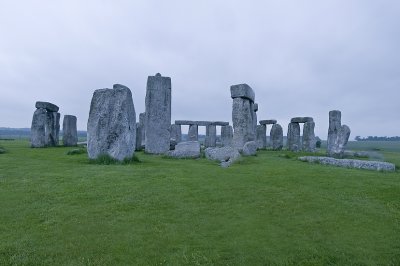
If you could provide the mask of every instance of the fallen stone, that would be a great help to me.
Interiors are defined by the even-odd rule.
[[[255,100],[255,94],[253,90],[249,85],[245,84],[240,84],[236,85],[232,85],[230,88],[231,93],[231,97],[232,99],[237,98],[244,98],[249,100],[252,102],[256,101]]]
[[[259,123],[260,125],[264,125],[275,124],[277,123],[277,120],[271,119],[269,120],[260,120]]]
[[[59,111],[59,107],[56,105],[49,102],[47,102],[37,101],[35,105],[36,108],[39,109],[45,109],[49,112],[57,112]]]
[[[63,122],[63,138],[62,138],[64,147],[65,146],[77,146],[78,141],[77,128],[77,117],[72,115],[64,115]]]
[[[185,142],[181,142],[176,145],[175,150],[167,152],[167,156],[177,158],[199,158],[200,156],[200,142],[196,141],[187,141]]]
[[[39,108],[34,112],[32,120],[31,129],[31,147],[34,148],[41,148],[46,146],[45,135],[45,128],[47,113],[45,109],[43,108]]]
[[[282,127],[278,124],[274,124],[271,129],[270,133],[270,137],[272,144],[272,149],[275,150],[281,150],[283,147],[283,131]]]
[[[291,123],[300,123],[313,122],[313,118],[311,117],[295,117],[291,119]]]
[[[243,147],[241,154],[245,156],[251,156],[256,155],[257,149],[257,143],[254,141],[249,141],[248,143],[247,141]]]
[[[234,148],[230,146],[226,146],[224,147],[219,147],[221,148],[214,147],[206,148],[205,151],[205,155],[207,159],[216,161],[220,162],[220,166],[223,167],[228,167],[238,159],[240,158],[240,154],[237,149]]]

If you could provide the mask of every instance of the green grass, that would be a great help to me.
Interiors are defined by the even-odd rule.
[[[137,152],[139,163],[102,165],[89,163],[86,154],[67,155],[69,148],[30,149],[27,142],[0,142],[9,151],[0,156],[0,265],[400,265],[400,172],[388,173],[339,168],[301,162],[290,152],[259,151],[258,156],[248,157],[226,169],[219,167],[217,163],[202,158],[195,160],[173,160]],[[400,152],[383,151],[387,160],[400,164]]]

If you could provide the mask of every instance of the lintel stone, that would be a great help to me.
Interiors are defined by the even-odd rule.
[[[275,124],[277,123],[277,120],[273,119],[269,119],[271,120],[260,120],[259,123],[260,125],[264,125]]]
[[[231,93],[231,97],[232,99],[237,98],[244,98],[248,99],[253,102],[255,101],[255,94],[253,90],[249,85],[245,84],[239,84],[237,85],[232,85],[230,88]]]

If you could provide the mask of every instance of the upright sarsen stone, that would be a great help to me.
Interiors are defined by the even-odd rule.
[[[45,138],[46,146],[52,147],[53,146],[57,146],[59,142],[59,137],[60,123],[59,125],[60,117],[60,113],[47,111],[46,117],[45,130]]]
[[[291,122],[288,126],[287,141],[287,145],[289,150],[292,151],[298,151],[301,149],[300,136],[300,127],[299,123],[295,123]]]
[[[216,132],[216,125],[207,125],[206,128],[206,132],[205,145],[206,149],[208,147],[215,147],[216,145],[216,141],[217,137]]]
[[[198,141],[198,125],[189,125],[188,134],[188,141]]]
[[[270,137],[272,144],[272,149],[275,150],[281,150],[283,147],[283,131],[282,127],[278,124],[273,124],[273,125],[270,132]]]
[[[46,110],[43,108],[39,108],[34,112],[31,127],[31,147],[34,148],[39,148],[44,147],[46,146],[45,135],[45,127],[47,115]]]
[[[63,145],[66,146],[76,146],[78,141],[77,128],[77,120],[76,116],[70,115],[64,115],[63,124]]]
[[[329,111],[329,124],[327,144],[327,155],[340,158],[342,157],[351,132],[349,127],[346,125],[341,125],[341,112],[337,110]]]
[[[266,130],[266,125],[257,125],[256,133],[257,135],[257,141],[256,139],[257,144],[257,148],[260,149],[265,149],[267,145]]]
[[[92,98],[87,128],[88,145],[87,148],[89,158],[94,159],[103,154],[107,154],[113,158],[120,161],[133,155],[136,142],[136,116],[132,96],[130,89],[122,85],[115,84],[112,89],[100,89],[95,91]]]
[[[173,140],[177,143],[181,142],[182,140],[182,132],[181,125],[172,124],[171,127],[171,140]]]
[[[136,138],[135,147],[135,151],[141,151],[142,149],[142,133],[143,129],[139,122],[137,122],[136,125]]]
[[[171,78],[167,77],[163,77],[158,73],[154,76],[149,76],[147,82],[145,105],[146,123],[145,129],[146,139],[145,152],[153,154],[163,154],[170,150],[170,137],[171,115]]]
[[[313,122],[305,122],[303,128],[303,137],[302,141],[303,151],[310,152],[315,152],[316,148],[316,143],[314,130],[315,126],[315,123]]]
[[[145,118],[145,113],[140,113],[139,116],[139,123],[141,130],[141,141],[143,141],[139,144],[142,146],[146,145],[145,144],[145,122],[146,116]]]
[[[228,125],[226,126],[222,126],[221,129],[221,141],[223,146],[232,146],[233,134],[233,130],[232,126]]]

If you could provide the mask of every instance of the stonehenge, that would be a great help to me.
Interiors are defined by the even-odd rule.
[[[283,147],[283,131],[282,127],[278,124],[273,124],[270,133],[270,137],[272,145],[272,149],[275,150],[281,150]]]
[[[232,146],[233,134],[233,127],[229,125],[226,125],[221,127],[221,138],[222,146]]]
[[[348,141],[351,132],[349,127],[346,125],[341,125],[341,112],[338,110],[334,110],[329,112],[329,125],[327,143],[327,155],[333,157],[342,158],[344,154],[345,147]]]
[[[316,147],[315,146],[315,136],[314,132],[315,124],[312,117],[296,117],[291,119],[291,121],[288,126],[287,141],[287,146],[289,150],[297,152],[302,150],[308,152],[315,152]],[[303,130],[303,136],[301,140],[300,136],[300,123],[304,123]]]
[[[88,158],[95,159],[102,155],[107,155],[119,161],[132,157],[134,153],[136,141],[136,115],[131,92],[129,88],[123,85],[115,84],[112,89],[100,89],[95,91],[92,98],[87,126],[87,144]]]
[[[273,119],[268,119],[270,120],[260,120],[259,123],[260,125],[257,126],[257,143],[258,149],[263,149],[267,148],[267,146],[272,148],[274,150],[278,150],[282,149],[283,145],[283,133],[282,128],[278,123],[277,125],[277,120]],[[267,130],[267,125],[272,125],[272,127],[270,133],[270,143],[268,146],[266,134]]]
[[[63,124],[63,136],[62,140],[64,146],[76,146],[78,142],[77,127],[77,117],[72,115],[64,115]]]
[[[59,107],[51,103],[47,102],[37,101],[35,104],[36,110],[33,115],[31,127],[31,147],[33,148],[48,147],[57,146],[59,142],[60,120],[60,113],[58,113]]]
[[[175,146],[175,150],[167,152],[167,156],[177,158],[199,158],[201,149],[200,142],[198,141],[188,141],[184,142],[180,142]]]

